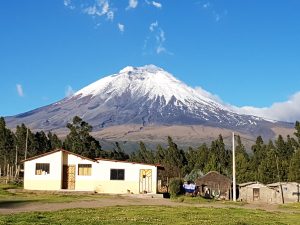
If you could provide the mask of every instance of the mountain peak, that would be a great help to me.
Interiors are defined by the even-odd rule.
[[[107,102],[114,98],[118,98],[121,96],[130,96],[134,102],[142,98],[146,101],[157,102],[163,107],[167,106],[170,103],[179,107],[187,108],[190,110],[198,110],[204,107],[204,105],[213,108],[225,109],[225,107],[212,99],[201,94],[201,93],[177,79],[171,74],[161,68],[154,65],[144,65],[146,66],[138,67],[128,66],[124,68],[118,73],[105,77],[89,85],[75,93],[74,96],[81,98],[88,96],[95,98],[101,99]]]
[[[147,65],[139,67],[127,66],[118,72],[121,74],[125,73],[129,74],[136,73],[144,73],[142,72],[157,73],[159,71],[164,71],[163,69],[152,64],[148,65]]]

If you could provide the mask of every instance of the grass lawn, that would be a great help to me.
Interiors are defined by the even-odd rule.
[[[300,214],[300,203],[287,203],[289,204],[280,205],[280,208],[285,209],[287,209],[295,211],[299,211]],[[300,222],[299,223],[300,225]]]
[[[109,197],[111,198],[111,196],[108,196],[96,194],[76,194],[78,193],[72,194],[73,193],[67,194],[58,193],[36,192],[18,192],[12,193],[7,191],[7,189],[15,189],[22,188],[15,185],[6,185],[0,184],[0,208],[10,204],[24,204],[34,202],[48,202],[46,203],[68,202],[84,200],[94,200],[98,198],[102,198]]]
[[[94,209],[75,209],[63,210],[55,212],[37,212],[23,213],[12,215],[4,215],[0,216],[0,224],[6,225],[13,224],[64,224],[68,225],[81,224],[137,224],[212,224],[221,225],[225,224],[236,225],[259,224],[289,224],[293,225],[300,224],[300,214],[284,213],[273,213],[259,210],[255,210],[232,208],[213,209],[213,208],[180,207],[146,206],[124,206],[120,207],[109,207]]]
[[[184,196],[177,196],[179,197],[175,197],[171,198],[172,201],[177,202],[181,202],[191,204],[213,204],[217,203],[227,205],[238,206],[242,206],[248,204],[244,202],[239,202],[225,201],[224,199],[224,201],[212,199],[206,199],[202,197],[196,196],[198,197]]]

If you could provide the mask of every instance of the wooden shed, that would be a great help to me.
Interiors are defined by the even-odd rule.
[[[196,180],[195,182],[199,189],[199,191],[200,195],[206,197],[211,198],[215,198],[228,200],[231,199],[232,180],[228,177],[221,174],[215,171],[211,171],[202,177],[197,179]]]

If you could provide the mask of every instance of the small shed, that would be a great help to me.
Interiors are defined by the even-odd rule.
[[[232,180],[228,177],[221,174],[215,171],[212,171],[207,173],[207,174],[200,178],[196,179],[195,183],[199,188],[198,192],[199,191],[200,195],[206,197],[210,198],[212,197],[216,198],[229,200],[231,198]]]
[[[261,203],[272,203],[272,200],[276,194],[273,190],[269,188],[265,185],[261,183],[257,182],[246,182],[248,183],[243,183],[238,185],[239,187],[239,200],[242,201],[250,203],[254,202]]]
[[[276,191],[276,194],[277,192],[279,197],[280,198],[276,199],[278,203],[287,203],[300,202],[300,184],[295,182],[276,182],[278,183],[269,184],[266,186]]]
[[[286,182],[276,183],[265,185],[258,182],[247,182],[249,183],[239,184],[239,191],[240,195],[239,200],[244,201],[250,203],[259,203],[278,204],[295,202],[299,202],[299,197],[300,199],[299,192],[300,184],[293,182]]]

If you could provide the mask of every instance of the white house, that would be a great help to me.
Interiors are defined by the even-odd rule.
[[[164,169],[159,165],[147,164],[96,158],[98,159],[90,159],[62,149],[58,149],[47,153],[24,160],[24,189],[33,190],[61,190],[66,189],[78,191],[94,191],[100,193],[112,193],[116,194],[131,193],[137,194],[140,193],[157,193],[158,175],[158,169]]]

